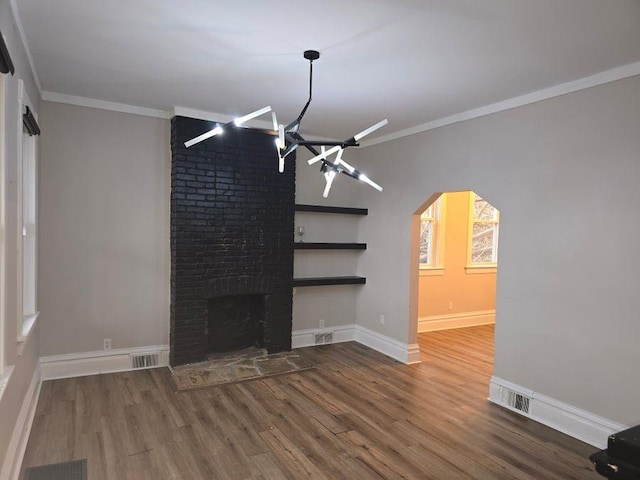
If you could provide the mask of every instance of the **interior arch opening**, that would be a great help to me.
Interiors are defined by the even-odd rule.
[[[428,361],[438,356],[438,349],[456,349],[463,356],[469,359],[468,366],[476,369],[487,377],[487,386],[493,370],[494,352],[493,348],[496,311],[496,282],[498,263],[500,214],[497,208],[475,191],[451,191],[434,193],[414,212],[412,236],[411,299],[414,334],[420,347],[421,361]]]

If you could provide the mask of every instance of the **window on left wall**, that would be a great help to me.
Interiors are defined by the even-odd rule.
[[[20,89],[23,124],[20,141],[21,211],[22,283],[22,317],[18,326],[19,341],[25,341],[35,322],[39,313],[37,307],[37,193],[37,141],[39,129],[28,97],[22,85]],[[33,126],[35,122],[35,132]]]
[[[4,83],[4,75],[0,75],[0,396],[3,390],[2,384],[4,379],[3,375],[5,368],[4,348],[5,328],[5,307],[6,303],[5,298],[6,267],[5,248],[5,240],[6,236],[5,229],[5,210],[6,206],[5,187],[5,99],[4,94],[5,90]]]

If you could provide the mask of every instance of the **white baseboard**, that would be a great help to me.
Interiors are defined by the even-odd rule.
[[[41,372],[40,365],[37,365],[35,369],[16,421],[0,474],[0,479],[18,480],[32,425],[38,401],[41,384]]]
[[[361,326],[356,325],[356,333],[355,340],[360,343],[403,363],[408,364],[420,363],[420,353],[418,344],[407,344],[387,336]]]
[[[606,448],[609,435],[624,430],[628,427],[571,405],[533,391],[494,376],[491,380],[489,400],[494,403],[552,428],[600,449]],[[527,414],[510,406],[505,402],[503,393],[505,389],[530,398],[529,413]]]
[[[125,371],[133,370],[131,358],[132,355],[158,354],[158,367],[169,366],[169,345],[164,345],[140,347],[78,353],[72,354],[56,355],[41,357],[42,380],[47,380]]]
[[[491,324],[495,324],[495,310],[480,311],[421,317],[418,320],[418,333],[442,330]]]
[[[300,348],[304,347],[315,346],[315,335],[319,333],[326,333],[333,332],[333,343],[338,343],[356,340],[355,339],[355,325],[351,324],[352,325],[346,325],[334,327],[328,327],[320,329],[309,329],[293,331],[292,334],[292,348]]]
[[[409,345],[398,341],[389,337],[358,325],[346,325],[337,327],[329,327],[322,329],[311,329],[292,331],[292,348],[300,348],[304,347],[315,346],[315,334],[333,332],[333,343],[337,343],[351,341],[355,341],[393,358],[406,364],[420,363],[420,352],[418,344],[413,344]]]

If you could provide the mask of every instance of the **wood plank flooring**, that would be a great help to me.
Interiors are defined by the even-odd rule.
[[[423,363],[408,367],[354,342],[302,349],[318,368],[299,373],[186,392],[175,393],[166,368],[50,381],[43,384],[23,467],[88,458],[89,480],[120,479],[368,479],[553,479],[600,480],[587,458],[596,449],[487,402],[493,358],[493,326],[487,326],[419,334]]]

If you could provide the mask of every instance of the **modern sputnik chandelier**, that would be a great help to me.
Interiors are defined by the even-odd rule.
[[[278,156],[278,168],[280,173],[284,172],[285,160],[287,156],[301,146],[306,148],[314,155],[308,162],[309,166],[321,161],[321,171],[325,178],[326,185],[322,196],[327,198],[334,179],[337,174],[341,173],[366,183],[381,192],[383,188],[342,159],[343,152],[346,148],[359,146],[359,140],[389,123],[387,119],[381,121],[348,139],[343,141],[308,141],[299,132],[302,120],[312,100],[313,61],[320,57],[320,52],[313,50],[306,50],[303,57],[310,61],[309,90],[309,98],[298,117],[286,126],[278,123],[276,112],[272,111],[270,105],[223,124],[218,124],[211,130],[186,142],[185,147],[190,147],[205,140],[223,133],[226,128],[233,125],[241,126],[248,121],[271,112],[274,130],[278,133],[275,143]],[[333,160],[329,158],[334,155]],[[320,148],[319,152],[316,147]]]

